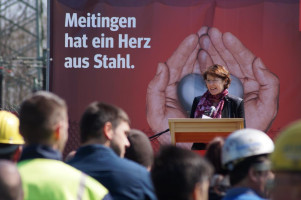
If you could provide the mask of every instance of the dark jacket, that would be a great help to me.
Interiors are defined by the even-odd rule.
[[[244,104],[243,99],[231,95],[227,95],[226,97],[225,95],[225,101],[224,106],[222,112],[222,118],[243,118],[245,117],[244,112]],[[202,96],[197,96],[199,97],[195,97],[193,102],[191,111],[190,116],[190,118],[194,118],[194,114],[201,97]]]
[[[102,145],[98,144],[94,144],[90,145],[86,145],[79,148],[73,159],[67,163],[91,176],[97,180],[105,186],[110,192],[114,200],[156,200],[156,198],[150,175],[146,168],[132,161],[118,157],[116,153],[111,149]]]

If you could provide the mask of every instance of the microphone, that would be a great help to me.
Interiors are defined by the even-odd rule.
[[[216,110],[217,109],[213,106],[211,106],[209,110],[205,111],[202,117],[203,118],[211,118],[211,117]]]
[[[211,106],[210,109],[209,117],[211,117],[216,110],[215,106]]]

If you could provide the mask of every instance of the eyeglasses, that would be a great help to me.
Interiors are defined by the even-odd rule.
[[[221,79],[214,79],[212,80],[206,80],[204,81],[208,84],[217,83],[221,81]]]

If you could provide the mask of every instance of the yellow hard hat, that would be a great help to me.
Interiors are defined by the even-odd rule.
[[[20,135],[19,130],[19,119],[13,114],[9,112],[5,111],[0,111],[0,143],[5,144],[24,144],[24,140],[22,136]]]
[[[276,171],[301,171],[301,120],[298,120],[287,127],[281,132],[275,143],[275,149],[271,156],[272,165],[272,169]]]

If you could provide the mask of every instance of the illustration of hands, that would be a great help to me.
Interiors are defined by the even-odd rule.
[[[156,74],[149,84],[147,89],[146,102],[146,111],[148,124],[154,133],[160,132],[168,128],[168,118],[186,118],[187,114],[178,98],[177,89],[178,85],[182,78],[190,74],[200,74],[206,70],[206,68],[214,64],[220,64],[226,66],[230,73],[241,81],[244,90],[245,114],[246,126],[250,128],[254,128],[265,131],[270,127],[278,112],[279,86],[279,81],[276,75],[275,75],[266,68],[261,59],[257,57],[248,49],[231,33],[222,33],[216,28],[202,27],[197,34],[190,35],[184,39],[168,60],[164,63],[159,63]],[[170,134],[164,134],[159,137],[160,144],[170,143]],[[191,144],[186,144],[185,147],[190,148]]]
[[[276,116],[278,111],[279,91],[279,78],[269,70],[266,67],[260,58],[256,57],[252,52],[243,45],[241,41],[232,34],[228,32],[222,33],[216,28],[208,28],[207,34],[200,35],[200,50],[198,58],[202,73],[208,66],[215,64],[220,64],[226,66],[230,73],[239,79],[243,86],[246,127],[258,129],[266,132],[268,130]]]

